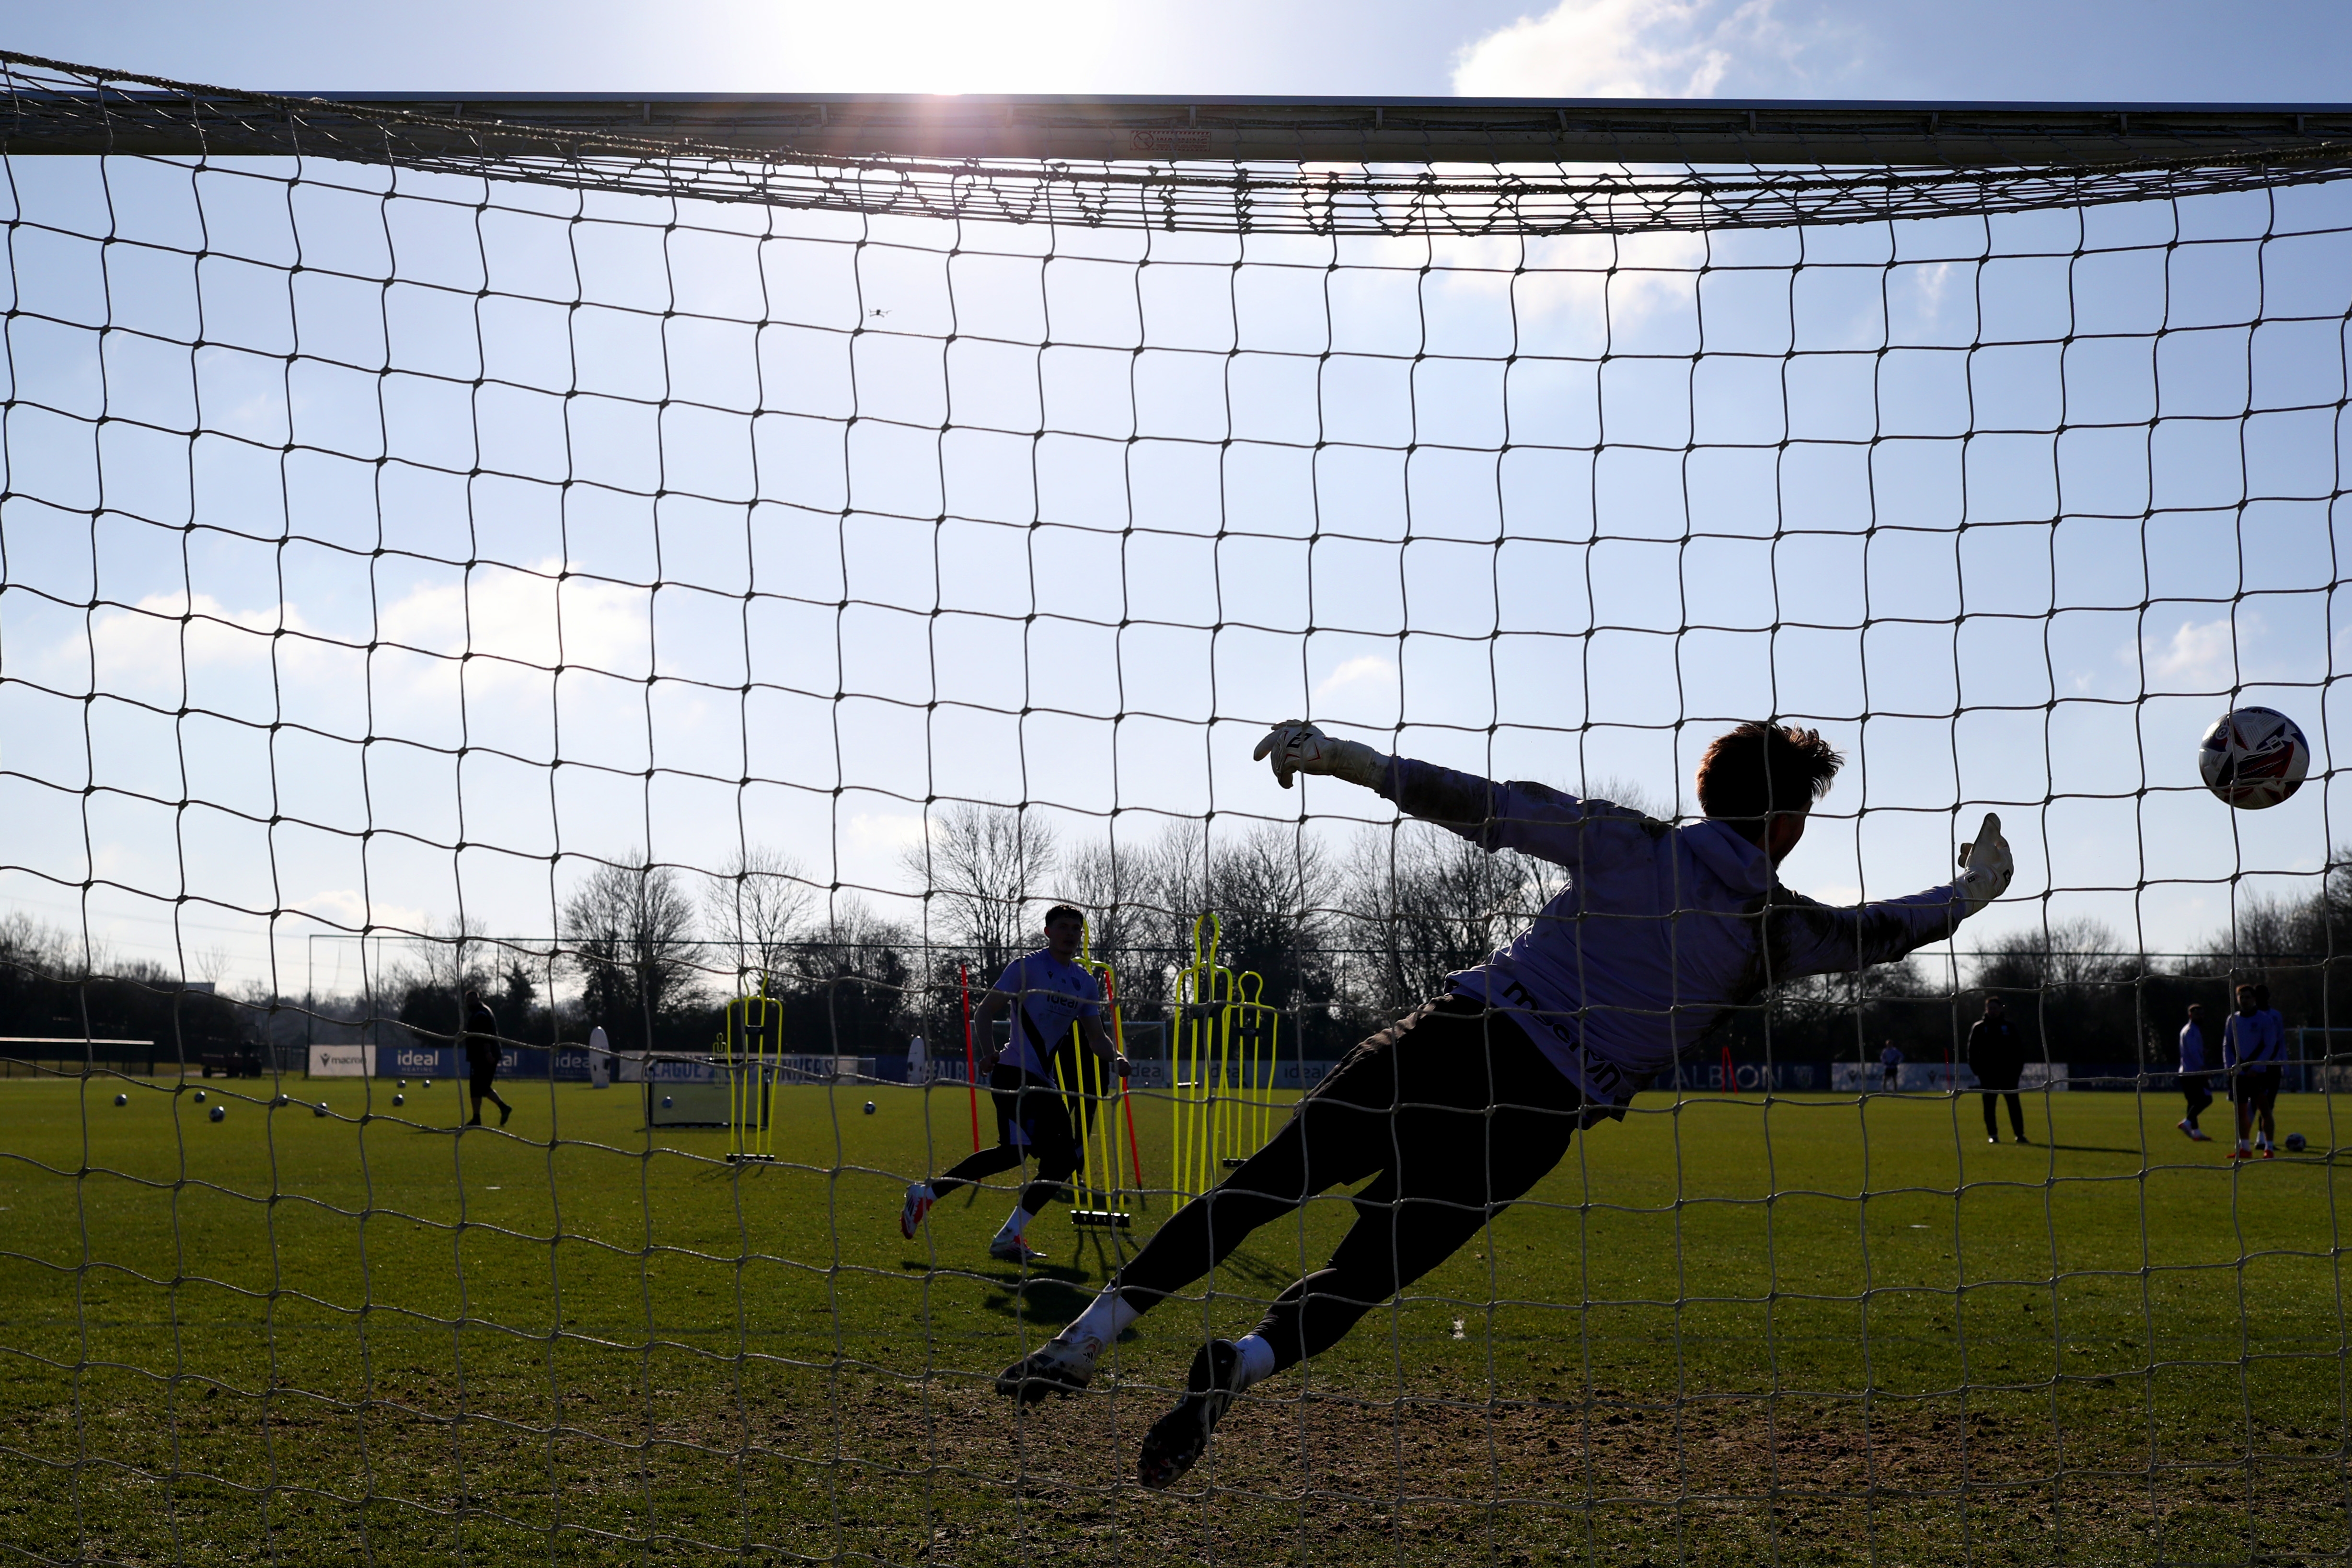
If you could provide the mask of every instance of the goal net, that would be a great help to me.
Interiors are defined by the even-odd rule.
[[[863,153],[838,140],[857,115],[985,120],[990,105],[811,102],[761,142],[714,110],[319,103],[125,78],[7,55],[0,510],[0,1533],[21,1562],[2183,1562],[2339,1561],[2352,1547],[2333,1093],[2343,1070],[2331,738],[2352,223],[2345,127],[2121,115],[1712,110],[1706,136],[1629,110],[1134,108],[1117,154],[1076,106],[1004,155]],[[1207,1337],[1236,1338],[1378,1201],[1333,1184],[1116,1341],[1083,1395],[1022,1408],[992,1386],[1285,1121],[1338,1060],[1521,934],[1572,870],[1472,844],[1335,777],[1282,789],[1252,749],[1276,722],[1696,826],[1693,769],[1715,736],[1754,718],[1819,730],[1848,758],[1781,879],[1834,906],[1939,888],[1990,809],[2017,851],[2005,896],[1902,962],[1772,985],[1573,1142],[1556,1169],[1329,1350],[1250,1387],[1174,1486],[1139,1487],[1136,1452]],[[1034,1015],[994,991],[1059,903],[1074,907],[1126,1079],[1042,1036],[1084,1163],[1006,1258],[1045,1147],[978,1079]],[[2231,811],[2199,780],[2200,736],[2244,705],[2284,711],[2310,740],[2310,782],[2270,810]],[[2180,1069],[2192,1003],[2213,1092],[2239,984],[2281,1042],[2273,1159]],[[2004,1001],[2019,1093],[1982,1094],[1971,1032]]]

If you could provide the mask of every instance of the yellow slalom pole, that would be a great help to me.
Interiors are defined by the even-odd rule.
[[[722,1011],[717,1046],[722,1069],[727,1075],[729,1093],[729,1131],[728,1159],[734,1161],[742,1158],[740,1100],[740,1077],[738,1070],[739,1047],[737,1037],[740,1022],[738,1016],[740,998],[730,1002]]]
[[[1274,1091],[1278,1078],[1280,1011],[1266,1005],[1261,1015],[1265,1034],[1267,1071],[1264,1090],[1259,1147],[1264,1148],[1274,1131]]]
[[[1171,1124],[1171,1183],[1174,1202],[1180,1203],[1192,1195],[1188,1169],[1187,1139],[1191,1130],[1188,1105],[1193,1078],[1187,1059],[1192,1042],[1190,1003],[1197,965],[1181,968],[1174,978],[1170,1048]]]
[[[1263,991],[1263,978],[1254,973],[1247,977],[1254,982],[1251,1019],[1247,1022],[1254,1040],[1254,1059],[1262,1058],[1255,1146],[1263,1149],[1274,1131],[1274,1099],[1278,1075],[1280,1012],[1259,999]]]
[[[757,1004],[760,1020],[754,1040],[759,1058],[752,1083],[756,1099],[752,1110],[758,1159],[772,1160],[772,1092],[781,1068],[782,1006],[780,1001],[768,994],[766,978],[762,974]]]
[[[1263,976],[1254,971],[1236,976],[1237,1005],[1235,1010],[1243,1074],[1248,1089],[1244,1118],[1249,1136],[1237,1142],[1247,1142],[1249,1153],[1262,1148],[1266,1139],[1269,1085],[1262,1076],[1261,1035],[1265,1007],[1260,1000],[1264,984]]]
[[[1056,1082],[1076,1112],[1080,1150],[1079,1190],[1070,1207],[1074,1225],[1124,1227],[1129,1221],[1117,1134],[1116,1092],[1110,1086],[1113,1069],[1087,1048],[1082,1026],[1072,1024],[1070,1059],[1076,1066],[1075,1096],[1058,1058],[1054,1066]],[[1123,1030],[1116,997],[1116,970],[1108,963],[1089,958],[1090,935],[1083,930],[1079,963],[1097,976],[1102,985],[1114,1049],[1123,1056]]]
[[[1234,1008],[1229,988],[1223,988],[1223,994],[1213,999],[1211,1015],[1213,1068],[1210,1074],[1209,1121],[1212,1133],[1210,1166],[1204,1174],[1204,1184],[1213,1185],[1230,1164],[1234,1090],[1233,1034]]]
[[[772,1159],[769,1089],[781,1062],[781,1004],[765,994],[765,980],[762,976],[761,992],[731,1000],[722,1015],[718,1055],[729,1080],[730,1135],[728,1158],[733,1161]]]
[[[1224,990],[1215,955],[1221,943],[1221,922],[1213,911],[1205,911],[1196,920],[1193,935],[1193,963],[1177,975],[1175,1020],[1179,1037],[1171,1057],[1178,1076],[1173,1089],[1175,1147],[1175,1189],[1179,1197],[1198,1197],[1213,1184],[1218,1158],[1216,1079],[1223,1069],[1222,1030],[1215,1005]]]

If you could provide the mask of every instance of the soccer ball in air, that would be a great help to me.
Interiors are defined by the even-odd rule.
[[[2200,772],[2207,787],[2225,803],[2241,809],[2263,809],[2281,803],[2294,794],[2307,773],[2311,756],[2306,740],[2294,721],[2276,710],[2262,707],[2244,707],[2229,711],[2213,724],[2201,741],[2199,756]]]
[[[2302,1153],[2307,1145],[2305,1135],[2299,1132],[2292,1132],[2285,1135],[2283,1141],[2284,1147],[2291,1153]]]
[[[209,1112],[209,1120],[215,1122],[224,1121],[226,1115],[226,1106],[215,1104],[211,1107]]]
[[[876,1113],[876,1102],[868,1100],[864,1103],[864,1114],[872,1115]]]
[[[128,1100],[127,1093],[118,1093],[114,1100],[114,1104],[118,1107],[127,1106]]]
[[[662,1108],[667,1110],[673,1108],[673,1097],[665,1094],[662,1100]]]

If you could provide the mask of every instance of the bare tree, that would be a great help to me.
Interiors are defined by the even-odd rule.
[[[880,1052],[903,1046],[908,1032],[919,1026],[923,976],[916,963],[914,933],[903,924],[878,915],[854,894],[836,898],[825,917],[803,928],[801,937],[782,947],[774,978],[786,1007],[786,1037],[826,1052]]]
[[[2291,900],[2257,892],[2240,892],[2229,925],[2206,942],[2200,955],[2223,973],[2251,973],[2257,975],[2294,961],[2307,962],[2326,951],[2324,902],[2316,899]]]
[[[1086,911],[1088,941],[1094,952],[1107,953],[1130,947],[1151,916],[1148,902],[1152,882],[1153,857],[1149,847],[1114,842],[1087,843],[1067,853],[1056,885],[1059,896]]]
[[[944,807],[934,816],[926,839],[907,848],[903,864],[922,887],[936,921],[952,942],[971,952],[978,969],[992,980],[1011,959],[1033,942],[1026,906],[1045,891],[1058,858],[1058,847],[1050,826],[1011,808],[960,804]]]
[[[1200,913],[1200,830],[1197,823],[1175,823],[1154,839],[1130,834],[1108,843],[1088,843],[1070,852],[1056,884],[1062,897],[1087,911],[1090,955],[1113,965],[1121,1008],[1131,1016],[1150,1013],[1167,1001],[1174,971],[1191,961],[1191,921]]]
[[[420,1034],[446,1039],[454,1038],[462,1026],[462,992],[469,985],[490,989],[493,984],[488,964],[496,954],[483,940],[483,927],[471,917],[455,916],[418,941],[408,959],[394,965],[381,983],[399,1022]]]
[[[1301,1016],[1326,1011],[1337,990],[1330,940],[1339,886],[1320,840],[1270,824],[1260,824],[1232,838],[1213,843],[1207,861],[1203,907],[1218,912],[1227,960],[1236,971],[1254,971],[1265,977],[1265,1000]]]
[[[1453,833],[1416,822],[1366,829],[1358,837],[1341,870],[1341,902],[1351,938],[1352,1001],[1378,1015],[1396,1014],[1444,991],[1445,975],[1477,963],[1522,932],[1538,903],[1538,864],[1511,852],[1491,853]]]
[[[2135,1017],[2135,993],[2149,967],[2142,956],[2119,952],[2114,931],[2095,919],[2053,921],[2044,930],[2012,931],[1994,940],[1979,953],[1973,978],[1974,990],[2010,994],[2011,1022],[2023,1030],[2029,1059],[2116,1060],[2141,1055],[2140,1031]]]
[[[1139,943],[1162,949],[1178,969],[1193,962],[1195,922],[1208,908],[1211,858],[1206,834],[1200,820],[1181,819],[1171,824],[1149,850]]]
[[[645,852],[634,849],[616,862],[596,865],[564,904],[562,938],[566,956],[583,978],[583,1005],[590,1022],[604,1024],[617,1047],[637,1049],[655,1044],[663,1023],[695,998],[698,946],[694,938],[694,907],[672,867],[652,864]]]
[[[807,924],[817,904],[816,893],[795,858],[767,847],[740,849],[727,870],[709,875],[703,900],[705,919],[713,942],[732,965],[739,988],[750,985],[754,975],[780,984],[791,963],[791,947]]]
[[[2053,921],[2045,930],[2011,931],[1994,940],[1982,951],[1974,978],[1977,988],[1984,990],[2049,992],[2053,989],[2109,986],[2132,981],[2144,966],[2138,958],[2119,953],[2114,931],[2094,918]]]

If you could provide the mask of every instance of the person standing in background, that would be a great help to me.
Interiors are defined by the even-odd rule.
[[[1989,1143],[1999,1143],[1995,1101],[2005,1095],[2015,1142],[2028,1143],[2018,1086],[2023,1064],[2023,1049],[2017,1032],[2007,1019],[2003,1001],[1997,995],[1987,996],[1982,1016],[1972,1026],[1968,1040],[1969,1063],[1976,1074],[1982,1099],[1982,1110]]]
[[[2286,1032],[2283,1013],[2272,1005],[2270,989],[2267,984],[2258,983],[2255,986],[2257,1009],[2269,1018],[2273,1031],[2279,1042],[2279,1062],[2283,1079],[2284,1068],[2290,1054],[2285,1036]]]
[[[2275,1098],[2279,1090],[2284,1037],[2276,1014],[2263,1007],[2255,985],[2249,984],[2236,987],[2237,1010],[2222,1022],[2222,1061],[2235,1110],[2236,1142],[2231,1159],[2274,1158]],[[2250,1133],[2255,1137],[2255,1146],[2249,1148]]]
[[[2204,1032],[2205,1009],[2201,1004],[2191,1003],[2187,1009],[2187,1020],[2179,1035],[2178,1083],[2186,1101],[2186,1115],[2178,1126],[2191,1142],[2211,1141],[2199,1127],[2199,1117],[2213,1101],[2206,1074],[2209,1058]]]
[[[1905,1059],[1904,1053],[1890,1037],[1879,1056],[1884,1076],[1883,1089],[1887,1092],[1894,1092],[1898,1089],[1899,1069]]]
[[[467,1125],[481,1125],[481,1104],[486,1098],[498,1106],[500,1111],[499,1125],[504,1126],[513,1109],[497,1092],[493,1083],[502,1051],[497,1018],[478,989],[468,985],[463,994],[463,1028],[460,1041],[468,1069],[472,1114]]]

